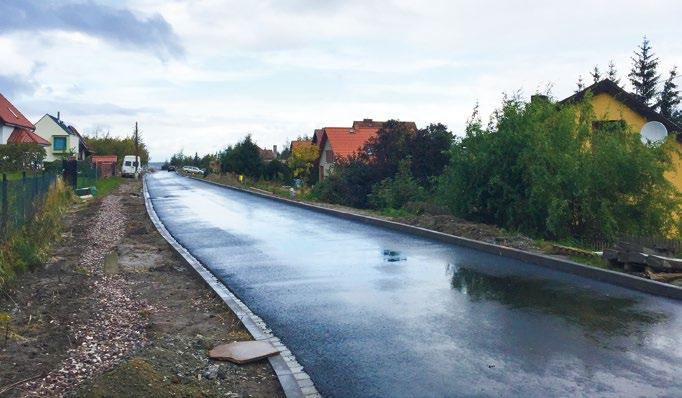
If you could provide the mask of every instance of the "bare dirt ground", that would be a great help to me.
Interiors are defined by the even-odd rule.
[[[0,310],[12,315],[7,339],[0,338],[0,396],[14,397],[23,396],[149,397],[283,396],[279,383],[267,361],[242,366],[208,360],[207,351],[219,343],[251,339],[249,335],[235,316],[202,282],[156,231],[146,215],[139,182],[130,181],[108,196],[90,203],[75,205],[66,218],[63,239],[57,243],[51,260],[39,271],[22,275],[12,288],[4,290],[0,299]]]

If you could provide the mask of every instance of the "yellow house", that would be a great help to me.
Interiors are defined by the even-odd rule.
[[[682,154],[682,127],[660,114],[644,103],[635,95],[627,92],[611,80],[605,79],[565,99],[560,103],[569,103],[581,100],[588,92],[592,92],[592,104],[596,119],[603,121],[623,121],[635,132],[639,132],[646,123],[652,121],[657,121],[663,124],[668,131],[668,145],[675,145]],[[678,192],[682,192],[682,159],[678,153],[673,154],[674,170],[667,173],[666,177],[677,188]]]

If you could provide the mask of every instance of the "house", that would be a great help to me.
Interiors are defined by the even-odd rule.
[[[318,162],[318,166],[319,180],[321,181],[332,172],[333,166],[338,159],[350,156],[360,151],[368,140],[376,135],[383,126],[385,122],[381,121],[375,121],[371,119],[364,119],[361,121],[354,121],[351,127],[327,127],[320,129],[316,129],[313,134],[312,143],[318,145],[320,152],[320,158]],[[411,131],[416,131],[416,124],[413,122],[403,122]]]
[[[65,123],[61,118],[59,112],[57,112],[57,118],[49,114],[45,114],[35,125],[35,133],[49,142],[51,146],[47,151],[47,155],[45,161],[49,162],[65,158],[74,158],[77,160],[85,160],[91,153],[80,133],[72,126]]]
[[[23,143],[34,143],[46,147],[50,146],[50,143],[34,133],[35,126],[10,102],[0,93],[0,145]]]
[[[628,92],[609,79],[605,79],[590,86],[561,101],[560,104],[570,104],[581,100],[590,91],[592,95],[591,102],[595,116],[600,123],[616,122],[620,123],[625,122],[633,132],[639,132],[647,122],[654,121],[662,123],[669,132],[668,141],[676,146],[678,150],[682,151],[682,127],[654,110],[643,102],[635,95]],[[682,191],[682,159],[678,153],[673,153],[674,170],[665,175],[681,193]]]
[[[277,145],[274,145],[272,150],[268,149],[265,149],[258,147],[260,156],[263,162],[264,162],[268,163],[277,158]]]

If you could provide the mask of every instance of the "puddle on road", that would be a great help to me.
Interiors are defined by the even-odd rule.
[[[640,308],[637,301],[633,299],[596,294],[590,290],[560,283],[548,279],[523,277],[512,275],[491,275],[469,268],[448,264],[446,272],[451,275],[450,284],[452,288],[468,296],[471,301],[494,301],[509,307],[556,316],[579,326],[590,332],[611,335],[626,335],[642,333],[652,325],[667,320],[666,314]]]

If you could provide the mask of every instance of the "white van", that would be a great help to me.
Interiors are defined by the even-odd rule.
[[[123,161],[121,172],[122,177],[130,176],[128,177],[134,177],[136,173],[138,173],[141,171],[140,158],[133,155],[125,155]]]

